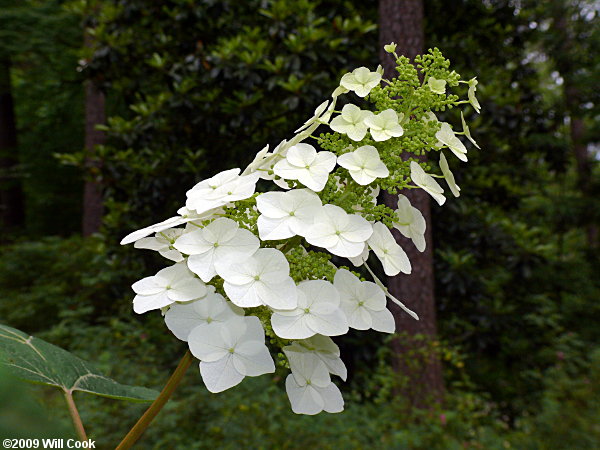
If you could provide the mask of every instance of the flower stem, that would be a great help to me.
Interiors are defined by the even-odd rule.
[[[157,415],[167,402],[183,377],[186,371],[192,362],[193,358],[189,350],[188,350],[181,360],[159,395],[143,415],[115,449],[118,450],[123,450],[131,448],[144,432],[150,424],[153,419]]]
[[[74,401],[71,391],[64,391],[65,398],[68,406],[69,412],[71,416],[74,426],[75,430],[80,441],[87,441],[87,436],[80,416]]]

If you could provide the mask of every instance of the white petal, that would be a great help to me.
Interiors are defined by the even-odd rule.
[[[286,391],[289,398],[293,413],[300,414],[315,415],[322,411],[324,406],[324,402],[322,397],[313,386],[306,386],[302,387],[298,385],[292,375],[288,375],[286,379]]]
[[[132,286],[133,291],[137,294],[146,295],[151,295],[160,293],[165,291],[165,287],[163,285],[157,284],[157,279],[153,276],[149,277],[146,277],[134,283]]]
[[[157,294],[149,295],[135,295],[133,302],[133,309],[137,314],[141,314],[151,310],[159,309],[163,307],[168,306],[174,302],[167,296],[166,292],[162,292]]]
[[[298,315],[285,315],[275,312],[271,317],[271,324],[274,332],[280,337],[286,339],[304,339],[312,336],[316,333],[309,328],[308,328],[305,322],[305,316],[303,312],[299,312]]]
[[[325,388],[316,388],[320,396],[322,397],[324,406],[322,407],[326,412],[333,413],[337,413],[343,411],[344,407],[344,403],[343,398],[339,389],[335,384],[331,383]]]
[[[172,288],[167,290],[167,293],[170,298],[175,301],[188,301],[204,297],[206,295],[207,291],[206,285],[200,280],[196,278],[191,277],[187,279],[179,281],[173,284]]]
[[[200,372],[203,380],[208,390],[213,393],[218,393],[237,385],[243,380],[244,376],[235,369],[231,355],[228,355],[217,361],[211,362],[200,362]]]
[[[372,324],[372,328],[377,331],[381,332],[392,333],[395,331],[395,323],[394,318],[392,314],[387,308],[381,311],[371,311]]]

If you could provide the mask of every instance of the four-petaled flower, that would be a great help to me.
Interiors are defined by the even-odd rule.
[[[452,129],[448,123],[442,121],[440,130],[435,135],[438,140],[437,146],[441,147],[445,145],[462,161],[467,162],[467,155],[466,157],[467,150],[463,143],[460,140],[454,133]]]
[[[289,180],[297,180],[304,185],[316,192],[321,191],[327,182],[330,173],[336,165],[336,158],[333,153],[324,151],[317,152],[314,147],[309,144],[300,143],[290,148],[287,153],[286,158],[276,163],[273,169],[276,175]]]
[[[416,248],[422,253],[426,247],[425,235],[426,228],[426,222],[421,212],[410,204],[410,202],[406,196],[399,194],[398,199],[398,206],[396,212],[396,216],[393,225],[402,235],[412,240]]]
[[[276,240],[289,238],[295,235],[304,235],[306,230],[313,224],[315,215],[322,209],[322,202],[316,194],[307,189],[296,189],[288,192],[268,192],[256,197],[257,209],[261,214],[258,218],[257,223],[260,240]]]
[[[382,77],[380,73],[376,72],[371,72],[367,67],[359,67],[350,73],[346,73],[342,78],[340,84],[345,88],[356,93],[360,97],[364,97],[369,94],[372,89],[380,83]]]
[[[336,385],[332,383],[327,369],[321,360],[315,355],[309,352],[288,352],[285,353],[290,363],[291,373],[286,379],[286,389],[293,411],[298,414],[315,415],[322,411],[333,413],[342,411],[344,404],[341,393]]]
[[[431,91],[435,93],[440,95],[445,94],[446,87],[446,83],[447,83],[445,80],[437,79],[433,77],[429,77],[428,81],[428,85]]]
[[[173,304],[165,314],[165,322],[170,331],[179,339],[183,341],[187,341],[189,335],[196,327],[210,324],[214,322],[223,323],[228,321],[238,316],[244,316],[244,310],[236,306],[229,302],[221,295],[215,292],[214,286],[208,286],[209,293],[203,298],[192,302]]]
[[[380,159],[379,154],[376,148],[369,145],[360,147],[352,152],[346,153],[338,157],[338,164],[347,169],[354,180],[361,185],[368,185],[377,178],[384,178],[389,175],[389,171],[385,165]]]
[[[329,282],[322,280],[308,280],[300,283],[297,287],[298,294],[297,301],[297,308],[288,311],[276,310],[271,317],[271,322],[274,332],[280,337],[286,339],[305,339],[318,334],[329,336],[334,336],[345,334],[348,330],[348,323],[346,317],[340,308],[340,298],[337,289]]]
[[[333,131],[348,135],[349,138],[355,141],[361,141],[366,135],[368,127],[365,121],[374,114],[370,111],[366,110],[361,110],[358,106],[351,104],[347,104],[342,109],[341,114],[331,120],[330,127]]]
[[[393,333],[395,330],[395,324],[394,319],[391,313],[386,307],[387,302],[384,291],[374,283],[367,281],[363,282],[357,277],[346,269],[341,269],[336,272],[334,279],[334,285],[340,294],[341,303],[341,307],[348,319],[350,328],[361,330],[373,329],[380,332]]]
[[[401,272],[411,274],[411,264],[405,252],[396,242],[390,230],[382,222],[377,222],[373,224],[373,233],[367,242],[369,246],[380,260],[384,269],[385,274],[389,276],[394,276]]]
[[[295,283],[289,275],[289,264],[283,253],[276,249],[270,248],[261,248],[252,256],[241,263],[232,263],[227,265],[217,266],[218,274],[225,280],[224,290],[233,303],[241,307],[253,307],[265,305],[278,309],[287,310],[297,308],[297,291]]]
[[[399,122],[401,118],[393,109],[387,109],[378,114],[367,117],[364,122],[369,128],[372,136],[375,141],[385,141],[393,137],[398,137],[403,135],[404,131]]]
[[[234,168],[220,173],[206,180],[200,182],[186,193],[187,197],[186,207],[197,212],[199,214],[208,210],[219,207],[231,202],[248,198],[254,193],[259,176],[256,172],[248,175],[239,176],[240,168]]]
[[[189,270],[184,263],[179,263],[172,266],[162,269],[154,276],[144,278],[131,285],[136,295],[133,301],[133,308],[136,313],[140,314],[155,309],[159,309],[177,302],[184,302],[193,300],[204,297],[207,292],[206,285],[191,272]]]
[[[412,181],[419,187],[423,189],[433,197],[440,206],[443,205],[446,199],[443,194],[444,191],[431,175],[427,174],[419,164],[413,161],[411,161],[410,165]]]
[[[372,233],[372,228],[369,222],[361,216],[357,214],[348,214],[341,208],[335,205],[327,204],[322,207],[319,214],[315,218],[315,222],[306,232],[305,237],[308,243],[320,247],[325,248],[335,255],[346,257],[355,257],[362,253],[365,243]]]
[[[205,227],[183,235],[175,241],[174,247],[185,254],[190,255],[187,263],[189,268],[205,282],[210,281],[217,273],[216,266],[221,265],[227,265],[233,262],[240,263],[254,254],[259,247],[260,243],[257,237],[248,230],[240,228],[236,222],[227,218],[218,218]]]
[[[209,392],[218,393],[230,388],[240,383],[245,376],[256,376],[275,372],[275,366],[268,349],[264,343],[264,331],[259,319],[254,316],[243,317],[237,316],[225,322],[213,322],[207,325],[194,328],[188,336],[188,345],[193,355],[200,359],[200,374]]]
[[[469,79],[468,86],[469,84],[468,92],[468,96],[469,102],[477,113],[480,113],[481,107],[477,99],[475,94],[478,81],[474,78],[470,80]]]
[[[448,163],[444,154],[440,151],[440,157],[439,164],[445,179],[451,191],[455,197],[460,197],[460,187],[456,184],[453,173],[450,170]]]
[[[146,249],[157,251],[164,257],[175,262],[180,262],[184,259],[181,253],[173,247],[175,240],[183,234],[185,230],[178,228],[173,229],[168,229],[155,234],[155,236],[151,237],[143,238],[135,242],[134,246],[135,248]]]

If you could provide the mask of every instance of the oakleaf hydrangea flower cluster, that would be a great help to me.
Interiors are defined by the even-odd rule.
[[[476,80],[462,81],[436,48],[413,62],[396,54],[393,42],[384,48],[395,58],[397,77],[386,79],[380,66],[373,72],[364,66],[344,75],[335,91],[293,135],[270,151],[267,145],[244,170],[235,167],[198,183],[187,192],[187,200],[176,216],[134,232],[123,239],[122,244],[135,243],[135,247],[154,250],[173,264],[133,284],[135,313],[161,310],[168,329],[179,339],[186,342],[192,354],[200,360],[200,374],[209,392],[220,392],[239,384],[242,379],[290,369],[284,384],[294,413],[342,412],[344,401],[333,376],[346,380],[347,371],[332,337],[346,334],[351,329],[394,333],[395,323],[387,301],[395,303],[418,321],[418,315],[390,294],[369,264],[378,264],[386,275],[411,274],[411,262],[390,231],[395,228],[421,252],[425,250],[426,223],[420,211],[399,190],[423,189],[441,206],[446,202],[445,191],[437,180],[444,179],[451,193],[458,198],[460,191],[449,163],[466,162],[468,150],[460,135],[477,147],[461,111],[461,132],[439,119],[436,114],[467,103],[478,113],[481,108],[475,96]],[[376,201],[381,189],[398,196],[397,210]],[[449,92],[454,88],[460,89],[460,82],[468,85],[466,101]],[[437,169],[423,157],[428,151],[440,154],[427,160],[438,162]],[[263,193],[256,190],[259,182],[267,187]]]

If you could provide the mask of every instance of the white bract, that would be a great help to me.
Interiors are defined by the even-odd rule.
[[[207,292],[206,285],[200,280],[194,276],[183,263],[179,263],[161,270],[154,276],[144,278],[131,285],[136,295],[133,301],[133,308],[136,313],[140,314],[155,309],[159,309],[177,302],[184,302],[193,300],[204,297]]]
[[[257,197],[257,208],[260,213],[257,223],[260,240],[276,240],[289,238],[295,235],[303,236],[308,228],[313,224],[315,215],[317,215],[322,207],[321,199],[313,192],[307,189],[298,189],[287,192],[267,192]]]
[[[340,207],[328,204],[323,206],[315,220],[314,224],[306,231],[305,237],[308,243],[320,247],[325,248],[335,255],[346,257],[354,257],[360,255],[364,248],[364,244],[372,233],[372,227],[363,217],[357,214],[348,214]]]
[[[337,161],[340,166],[346,168],[354,180],[361,185],[368,185],[377,178],[384,178],[389,175],[389,171],[380,158],[377,149],[372,146],[369,145],[360,147],[354,151],[339,156]]]
[[[410,165],[411,173],[411,178],[414,183],[432,196],[440,206],[443,205],[446,199],[443,194],[444,191],[434,178],[427,174],[418,163],[411,161]]]
[[[446,86],[446,81],[444,80],[437,79],[433,77],[429,77],[428,81],[428,85],[432,92],[442,95],[445,94]]]
[[[283,348],[284,353],[289,354],[290,352],[311,353],[317,356],[325,365],[330,373],[338,376],[345,381],[347,377],[347,369],[340,357],[340,350],[330,337],[317,334],[310,338],[301,340],[293,341],[292,344]]]
[[[286,339],[305,339],[318,334],[329,336],[334,336],[345,334],[348,330],[348,323],[346,317],[340,308],[340,302],[339,293],[331,283],[323,280],[308,280],[300,283],[297,287],[297,308],[289,311],[276,310],[271,318],[272,330],[280,337]]]
[[[373,224],[373,233],[367,242],[369,246],[374,252],[380,260],[383,266],[385,274],[389,276],[394,276],[401,272],[411,274],[411,265],[407,255],[401,247],[396,242],[389,229],[382,222],[377,222]]]
[[[193,355],[200,359],[200,372],[207,389],[214,393],[221,392],[240,383],[245,376],[257,376],[275,371],[274,363],[267,348],[264,343],[264,331],[259,319],[253,316],[245,317],[237,316],[225,322],[213,322],[207,325],[196,327],[189,333],[188,340],[189,348]]]
[[[469,79],[468,86],[469,84],[468,93],[468,98],[469,102],[473,107],[477,113],[480,113],[481,107],[477,99],[475,94],[478,81],[474,78],[470,80]]]
[[[287,180],[297,180],[304,185],[316,192],[321,191],[327,182],[330,173],[335,166],[336,158],[333,153],[321,151],[317,153],[314,147],[308,144],[300,143],[290,148],[287,153],[286,159],[279,161],[274,167],[275,174]]]
[[[135,242],[134,246],[135,248],[146,249],[157,251],[164,257],[175,262],[180,262],[184,259],[181,253],[173,247],[174,241],[186,231],[183,229],[176,228],[174,229],[168,229],[155,234],[155,236],[151,237],[143,238]]]
[[[191,210],[195,211],[199,214],[208,210],[222,206],[234,201],[246,199],[254,193],[259,174],[254,173],[240,176],[240,168],[235,168],[220,173],[210,178],[199,183],[186,193],[187,197],[186,207]]]
[[[189,189],[185,205],[177,210],[177,216],[126,235],[121,244],[136,242],[135,247],[154,250],[177,263],[133,284],[135,313],[160,310],[171,333],[187,343],[194,356],[200,359],[200,373],[210,392],[220,392],[238,384],[246,377],[275,372],[270,350],[288,361],[292,373],[286,378],[286,388],[294,413],[341,412],[344,403],[340,392],[329,376],[334,375],[346,380],[348,374],[338,347],[330,337],[346,334],[350,328],[393,333],[396,323],[386,304],[389,299],[417,321],[419,316],[391,293],[367,262],[372,249],[388,277],[411,272],[410,260],[386,224],[391,224],[420,251],[425,251],[426,220],[404,195],[399,195],[397,211],[377,204],[379,191],[422,188],[441,205],[446,201],[440,184],[415,161],[428,151],[447,147],[464,162],[468,151],[457,135],[463,134],[476,146],[461,111],[462,133],[455,133],[450,125],[439,121],[431,110],[442,111],[467,102],[445,95],[448,82],[469,84],[468,100],[479,113],[479,104],[475,97],[476,79],[461,82],[442,60],[435,58],[426,67],[416,66],[424,83],[414,83],[409,79],[392,78],[379,88],[384,71],[381,65],[373,72],[363,66],[345,75],[329,99],[320,104],[294,135],[282,140],[271,152],[266,144],[242,172],[237,168],[223,171]],[[338,97],[351,91],[364,98],[364,109],[349,103],[333,118]],[[347,258],[367,271],[372,281],[364,281],[347,269],[338,269],[339,257]],[[440,153],[440,169],[454,196],[460,192],[444,154]],[[255,193],[258,180],[272,181],[281,190]],[[406,62],[395,54],[395,43],[384,46],[401,67]],[[268,327],[270,345],[266,348],[264,325]],[[413,185],[406,186],[408,165]],[[316,132],[321,125],[327,125],[325,134]]]
[[[371,72],[367,67],[359,67],[352,72],[344,75],[341,80],[341,86],[351,91],[353,91],[360,97],[364,97],[369,94],[372,89],[380,83],[381,79],[381,74],[377,72]]]
[[[372,136],[375,141],[385,141],[393,137],[398,137],[403,135],[404,131],[399,122],[400,118],[394,110],[390,109],[387,109],[378,114],[367,117],[363,122],[368,126]]]
[[[373,115],[372,111],[362,110],[357,106],[352,104],[347,104],[342,109],[341,114],[332,119],[330,126],[331,129],[340,133],[348,135],[349,138],[355,141],[359,141],[363,139],[367,132],[368,126],[364,121]]]
[[[188,337],[192,330],[199,326],[210,324],[214,322],[223,323],[238,316],[244,316],[244,310],[227,301],[223,296],[215,292],[214,287],[208,285],[208,292],[204,298],[190,302],[181,304],[179,303],[173,304],[165,314],[165,322],[170,331],[180,340],[187,341]]]
[[[422,253],[426,247],[425,235],[426,228],[426,222],[421,212],[410,204],[410,202],[406,196],[400,194],[398,197],[398,201],[395,220],[393,224],[396,229],[404,236],[412,240],[416,248]]]
[[[380,332],[393,333],[395,330],[395,324],[393,316],[386,306],[387,303],[384,291],[374,283],[366,281],[364,282],[347,270],[341,269],[336,272],[334,280],[334,285],[340,294],[341,303],[341,307],[348,319],[350,328],[361,330],[373,329]]]
[[[476,148],[480,149],[480,147],[479,146],[471,135],[470,130],[464,118],[463,112],[461,110],[461,121],[463,128],[463,132],[466,137],[471,141]]]
[[[314,415],[324,410],[331,413],[343,411],[344,402],[340,391],[331,381],[327,368],[317,356],[309,352],[291,352],[286,352],[292,373],[286,379],[286,389],[293,411],[298,414]]]
[[[440,157],[439,164],[445,179],[451,191],[455,197],[460,197],[460,187],[456,184],[453,173],[450,170],[448,163],[444,154],[440,151]]]
[[[233,303],[241,307],[253,307],[265,305],[278,309],[287,310],[297,308],[297,292],[295,283],[289,275],[289,263],[283,254],[278,250],[270,248],[261,248],[252,256],[241,263],[230,262],[230,264],[217,266],[218,273],[225,280],[224,290]]]
[[[441,129],[436,133],[436,137],[439,141],[437,145],[440,147],[447,146],[461,161],[466,162],[468,157],[466,156],[467,150],[463,143],[460,140],[454,133],[452,129],[448,123],[442,121],[441,125]]]
[[[185,254],[190,255],[187,263],[189,268],[205,282],[210,281],[217,273],[216,266],[221,265],[228,265],[233,262],[242,262],[254,254],[259,247],[260,243],[258,238],[248,230],[240,228],[236,222],[227,218],[218,218],[205,227],[183,235],[175,241],[174,247]]]

